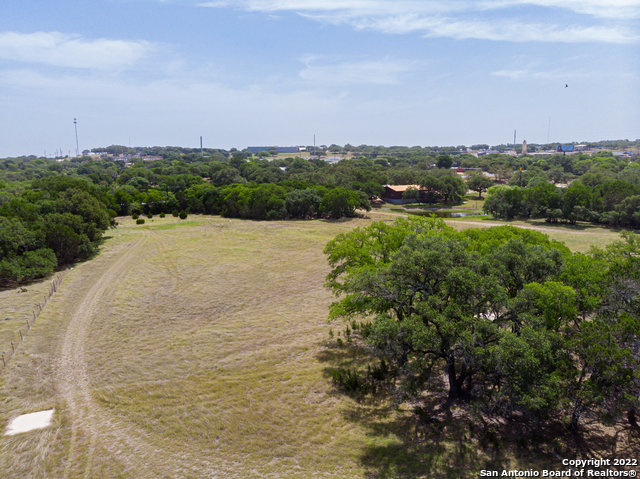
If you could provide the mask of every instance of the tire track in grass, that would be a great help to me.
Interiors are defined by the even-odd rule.
[[[85,346],[98,303],[109,287],[135,265],[133,258],[142,252],[151,235],[149,231],[143,229],[143,236],[132,246],[125,251],[106,271],[96,278],[94,284],[84,296],[78,299],[64,337],[62,349],[58,364],[58,385],[66,405],[66,411],[71,421],[71,437],[64,477],[67,478],[74,474],[74,469],[84,462],[83,478],[91,478],[94,465],[94,459],[98,446],[106,449],[113,458],[118,460],[133,477],[193,477],[196,473],[194,466],[185,461],[174,462],[168,458],[166,453],[145,441],[143,434],[134,427],[123,422],[97,403],[92,397],[90,379],[85,356]],[[85,435],[88,439],[88,448],[84,457],[82,439]]]

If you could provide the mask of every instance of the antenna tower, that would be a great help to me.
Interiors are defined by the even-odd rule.
[[[77,124],[77,120],[75,117],[73,121],[74,123],[75,132],[76,142],[76,156],[79,156],[79,146],[78,139]]]

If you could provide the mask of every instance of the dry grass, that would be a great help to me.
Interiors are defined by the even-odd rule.
[[[569,225],[567,224],[550,224],[542,220],[514,221],[507,222],[488,219],[475,219],[458,218],[447,220],[449,224],[457,228],[484,227],[489,227],[501,224],[508,224],[513,226],[534,229],[542,232],[548,235],[551,239],[563,242],[573,251],[580,252],[587,252],[592,246],[603,247],[615,241],[620,239],[620,231],[616,229],[588,224]]]
[[[475,441],[462,430],[427,447],[416,445],[417,432],[406,414],[382,404],[359,404],[335,391],[326,371],[346,358],[341,352],[327,345],[327,309],[332,299],[323,284],[328,268],[322,250],[327,241],[339,233],[370,222],[370,218],[345,221],[255,222],[209,217],[191,217],[185,221],[155,218],[137,227],[130,219],[122,221],[97,258],[68,271],[62,289],[54,296],[5,372],[0,375],[0,425],[16,415],[56,406],[55,426],[47,430],[0,438],[0,471],[10,471],[6,477],[463,477],[457,465],[464,464],[469,475],[497,459],[490,454],[478,452]],[[121,276],[107,286],[88,319],[90,326],[84,353],[96,413],[75,424],[68,403],[62,400],[60,371],[56,370],[69,320],[97,280],[146,232],[148,239],[135,253]],[[0,306],[9,308],[11,296],[23,297],[14,291],[0,292]],[[371,218],[392,221],[395,215],[373,212]],[[106,432],[95,439],[89,428],[98,425]],[[35,290],[48,287],[46,282],[28,287]],[[135,451],[153,451],[153,458]]]
[[[547,234],[551,239],[563,242],[573,251],[580,252],[587,252],[593,246],[603,247],[615,241],[620,239],[620,230],[586,223],[574,225],[562,224],[550,224],[541,219],[522,221],[495,220],[490,217],[459,217],[459,218],[444,219],[449,225],[457,229],[462,229],[484,227],[490,227],[500,225],[509,225],[537,230]],[[386,209],[372,211],[368,215],[374,220],[381,220],[391,222],[395,217],[406,216],[406,213],[398,212],[392,212]]]
[[[44,281],[35,282],[19,288],[0,290],[0,352],[4,352],[7,359],[10,355],[12,350],[11,341],[17,346],[20,342],[20,330],[24,335],[27,331],[27,319],[30,324],[33,320],[33,311],[37,309],[35,305],[42,302],[46,294],[48,295],[50,284],[48,279]],[[0,359],[0,371],[2,367],[2,363]]]

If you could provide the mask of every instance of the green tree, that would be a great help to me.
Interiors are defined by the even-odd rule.
[[[423,198],[419,189],[415,187],[408,187],[402,194],[402,199],[411,202],[419,202]]]
[[[511,187],[504,185],[497,185],[488,189],[487,196],[483,208],[484,211],[498,218],[512,219],[516,217],[524,217],[528,216],[526,203],[524,197],[524,189],[519,187]]]
[[[439,155],[437,158],[437,166],[438,168],[449,169],[453,164],[453,160],[451,156],[450,155],[442,154],[444,155]]]
[[[478,199],[482,199],[482,192],[485,191],[493,185],[493,182],[488,178],[480,174],[471,175],[467,181],[467,186],[470,190],[478,192]]]
[[[421,394],[432,375],[438,375],[438,364],[444,367],[448,378],[450,399],[469,398],[478,385],[474,379],[485,373],[492,361],[487,355],[505,331],[500,326],[504,320],[497,320],[497,315],[503,316],[509,295],[514,298],[528,280],[544,280],[556,274],[554,249],[547,250],[548,240],[534,236],[528,237],[529,244],[512,231],[504,229],[502,250],[496,253],[475,244],[479,237],[457,232],[435,219],[399,220],[392,226],[375,223],[370,227],[340,235],[325,248],[332,269],[326,284],[337,294],[345,297],[331,306],[331,317],[362,318],[362,335],[378,358],[388,365],[390,374],[401,377],[400,390]],[[532,255],[528,263],[509,259],[506,255],[523,253]],[[504,242],[511,234],[512,240]],[[506,260],[507,264],[497,268]]]
[[[308,189],[300,190],[296,189],[286,194],[285,201],[285,208],[287,212],[287,216],[293,218],[314,218],[319,214],[322,201],[322,195],[315,189]]]
[[[341,187],[337,187],[327,192],[323,198],[320,208],[323,214],[331,218],[354,217],[356,214],[356,209],[363,209],[370,210],[371,207],[366,197],[361,196],[358,192],[346,189]]]
[[[392,225],[377,223],[339,235],[324,248],[332,268],[326,283],[339,298],[330,308],[330,318],[346,318],[349,339],[363,342],[370,355],[366,360],[372,369],[335,376],[362,385],[361,377],[378,382],[393,393],[395,398],[417,401],[429,393],[429,386],[444,371],[448,380],[448,399],[470,402],[489,411],[518,411],[539,418],[563,418],[574,431],[584,416],[617,419],[624,412],[634,419],[640,391],[640,349],[637,337],[640,333],[640,242],[636,235],[625,234],[625,241],[587,255],[572,255],[566,247],[537,232],[505,227],[457,232],[437,219],[415,218],[398,220]]]
[[[53,272],[57,266],[58,262],[54,253],[51,249],[45,248],[39,248],[41,249],[26,251],[23,255],[2,258],[0,261],[0,286],[9,286],[44,276]]]

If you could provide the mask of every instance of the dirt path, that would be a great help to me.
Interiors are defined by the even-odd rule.
[[[92,478],[98,448],[106,449],[113,459],[118,461],[132,477],[196,477],[195,465],[190,461],[168,460],[166,452],[150,444],[144,437],[144,433],[133,426],[124,422],[110,411],[98,404],[92,397],[90,379],[85,356],[85,346],[98,303],[109,287],[118,281],[130,268],[135,267],[135,257],[143,252],[151,236],[150,231],[143,231],[143,237],[122,253],[106,271],[94,279],[93,285],[83,297],[78,298],[63,340],[62,350],[58,363],[58,386],[66,405],[66,413],[71,421],[71,436],[64,477],[77,477],[79,472],[82,477]]]

